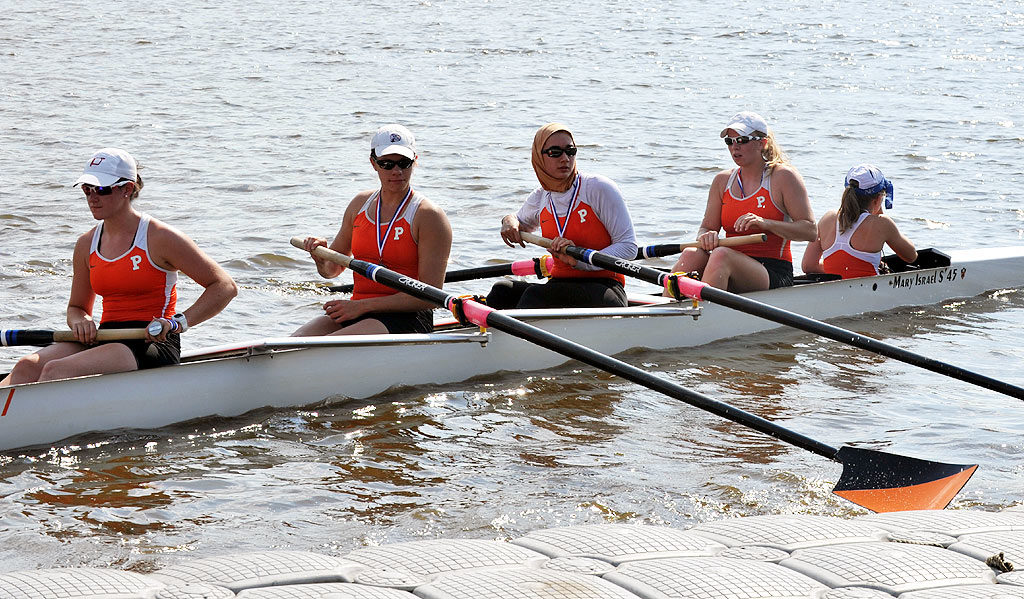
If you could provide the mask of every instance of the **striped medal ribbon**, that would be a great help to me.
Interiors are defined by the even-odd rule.
[[[569,221],[572,212],[576,205],[581,188],[581,176],[578,174],[574,183],[573,188],[574,189],[571,202],[565,215],[564,219],[560,220],[557,210],[555,206],[551,192],[548,192],[548,196],[549,206],[554,217],[559,237],[563,237]]]
[[[384,236],[381,238],[380,197],[380,189],[376,193],[377,199],[375,223],[377,236],[376,241],[379,255],[382,259],[384,249],[395,223],[403,212],[407,203],[414,192],[411,187],[402,201],[389,222]]]

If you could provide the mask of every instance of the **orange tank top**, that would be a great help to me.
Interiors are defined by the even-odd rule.
[[[353,223],[351,250],[354,258],[378,264],[404,275],[418,279],[418,246],[412,235],[412,224],[421,199],[418,195],[410,189],[409,194],[391,221],[377,222],[378,214],[376,199],[380,192],[372,194],[357,214]],[[398,291],[354,273],[353,278],[354,286],[352,299],[356,300],[391,295]]]
[[[100,254],[100,243],[102,232],[102,222],[95,228],[89,255],[89,280],[93,291],[102,298],[102,317],[100,322],[148,321],[156,317],[170,318],[176,312],[176,290],[177,272],[163,269],[153,263],[148,252],[148,231],[151,218],[143,213],[132,247],[122,255],[109,260]]]
[[[604,248],[611,244],[611,237],[591,206],[585,202],[580,201],[573,204],[568,215],[557,215],[558,223],[550,202],[542,210],[538,216],[542,235],[549,239],[560,236],[572,240],[574,246],[588,248]],[[625,286],[625,279],[623,275],[606,270],[579,270],[565,264],[559,260],[555,260],[551,274],[553,278],[592,278],[601,277],[615,279]],[[565,224],[560,234],[559,223]]]
[[[772,197],[770,186],[770,175],[767,170],[763,173],[760,187],[754,193],[738,199],[732,192],[733,184],[738,178],[740,169],[736,169],[731,175],[722,198],[721,222],[727,238],[761,231],[757,229],[740,233],[734,229],[734,224],[739,217],[750,212],[767,220],[790,221],[789,215],[780,208]],[[792,262],[790,241],[774,234],[768,233],[766,242],[736,246],[732,248],[752,257],[771,258]]]

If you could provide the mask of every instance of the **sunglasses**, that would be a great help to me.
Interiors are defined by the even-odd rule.
[[[578,149],[574,146],[569,146],[563,147],[553,146],[548,148],[541,150],[541,154],[547,155],[552,158],[558,158],[565,154],[569,156],[576,156]]]
[[[103,196],[110,195],[113,191],[114,188],[119,187],[131,182],[132,181],[127,180],[118,182],[110,186],[96,186],[83,183],[81,186],[82,191],[87,195],[93,194]]]
[[[724,137],[725,144],[728,146],[732,146],[734,144],[743,145],[751,141],[759,141],[766,138],[762,136],[748,136],[744,136],[730,137]]]
[[[396,165],[403,170],[409,169],[413,164],[415,160],[404,157],[396,161],[385,159],[376,159],[375,162],[382,170],[392,170]]]

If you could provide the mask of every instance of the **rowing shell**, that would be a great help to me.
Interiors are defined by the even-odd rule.
[[[566,362],[565,357],[496,331],[456,329],[427,335],[391,335],[262,339],[186,352],[180,365],[154,369],[0,388],[0,451],[49,444],[86,432],[120,429],[151,429],[206,416],[237,416],[261,407],[300,407],[328,400],[359,399],[375,396],[393,387],[451,383],[504,370],[529,371],[553,367]],[[751,298],[820,320],[906,306],[928,305],[954,298],[972,297],[986,291],[1024,286],[1024,247],[951,252],[950,265],[872,277],[807,284],[750,294]],[[696,346],[727,338],[777,328],[775,323],[714,305],[679,304],[658,298],[649,298],[655,305],[615,309],[510,310],[507,314],[606,354],[616,354],[632,348],[666,349]],[[355,375],[336,368],[339,363],[403,365],[398,369],[361,369]]]

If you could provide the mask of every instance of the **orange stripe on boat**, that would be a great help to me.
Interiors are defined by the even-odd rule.
[[[977,467],[973,466],[956,474],[930,482],[914,485],[892,488],[833,491],[836,495],[876,512],[888,512],[914,510],[943,509],[948,505],[973,474]]]
[[[0,417],[6,416],[15,390],[16,389],[12,388],[9,393],[3,409],[2,413],[0,413]]]

